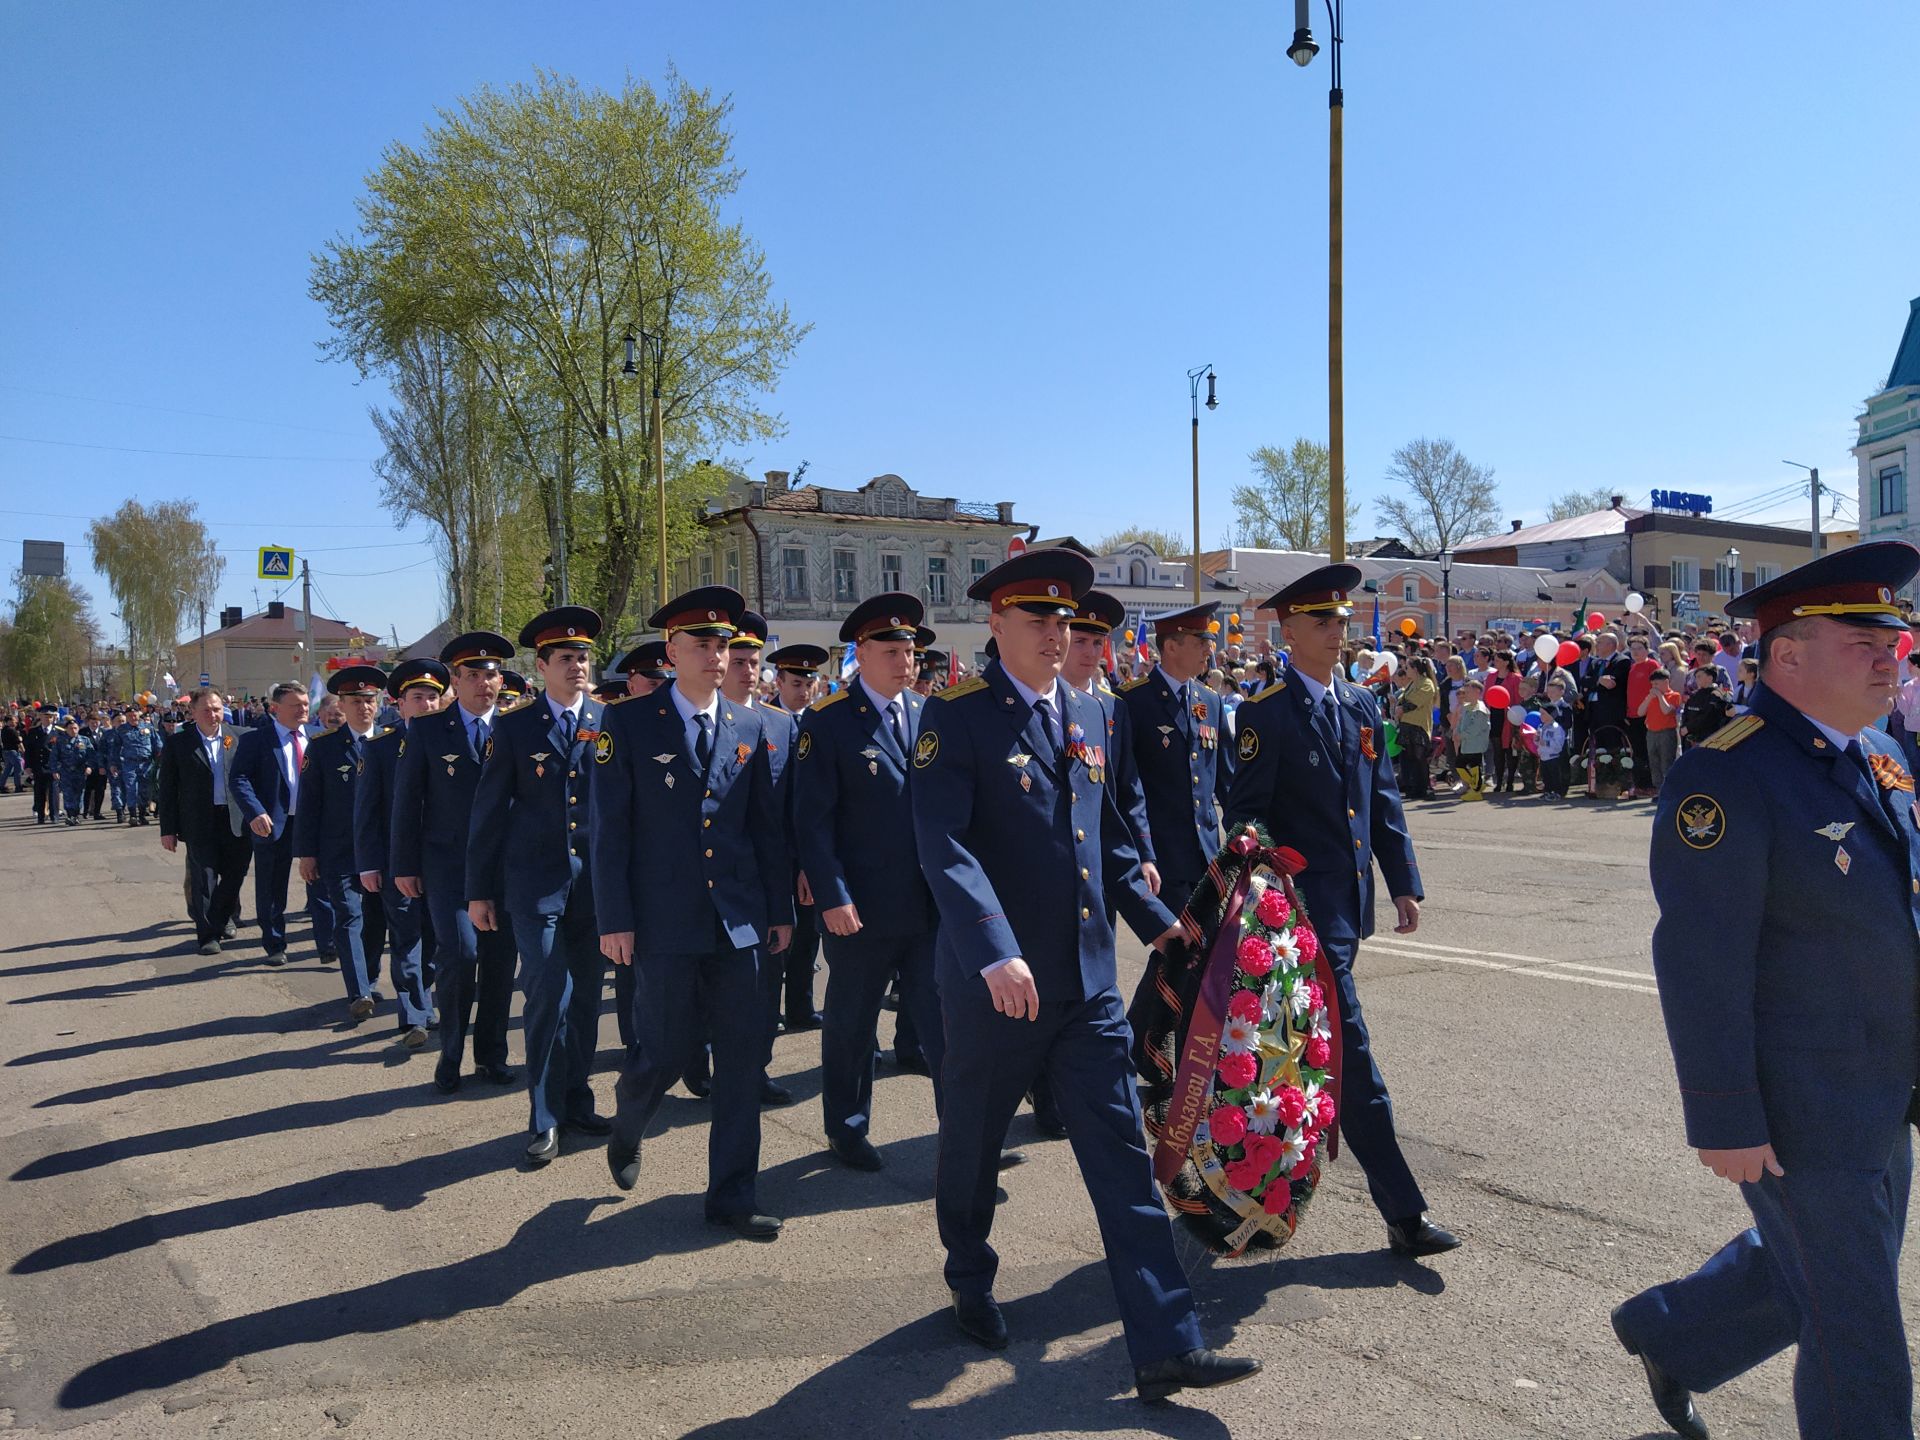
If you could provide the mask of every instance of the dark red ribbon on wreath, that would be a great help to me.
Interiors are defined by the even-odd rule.
[[[1219,1058],[1222,1025],[1237,960],[1242,918],[1255,870],[1263,863],[1284,879],[1291,900],[1296,900],[1288,878],[1306,868],[1304,857],[1287,846],[1261,850],[1251,828],[1228,841],[1228,849],[1245,861],[1228,899],[1214,942],[1208,953],[1163,1126],[1153,1153],[1154,1176],[1163,1185],[1169,1184],[1187,1160],[1192,1139],[1207,1110],[1207,1100]],[[1337,998],[1323,952],[1317,952],[1315,964],[1327,997],[1332,1033],[1329,1074],[1337,1113],[1339,1102],[1337,1079],[1340,1056]],[[1337,1153],[1330,1136],[1329,1155]]]

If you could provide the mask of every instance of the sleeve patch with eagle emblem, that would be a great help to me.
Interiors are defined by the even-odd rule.
[[[1726,831],[1726,819],[1724,811],[1716,800],[1703,794],[1693,794],[1682,800],[1676,810],[1676,826],[1680,839],[1690,848],[1701,851],[1709,850],[1719,843]]]

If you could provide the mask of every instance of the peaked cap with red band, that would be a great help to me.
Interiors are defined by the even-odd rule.
[[[971,599],[987,602],[995,615],[1016,608],[1043,615],[1073,617],[1078,602],[1093,585],[1095,574],[1093,564],[1079,553],[1058,547],[1026,551],[1002,563],[974,582],[966,592]]]
[[[1920,570],[1920,550],[1903,541],[1863,543],[1825,555],[1729,601],[1725,613],[1734,618],[1755,618],[1762,634],[1802,618],[1825,617],[1850,625],[1906,629],[1905,608],[1898,602],[1898,593]]]
[[[589,649],[602,628],[599,614],[588,607],[568,605],[555,608],[536,616],[523,627],[519,635],[519,646],[537,651],[550,646]]]
[[[1072,630],[1090,633],[1107,634],[1120,627],[1125,622],[1125,606],[1118,598],[1100,590],[1089,590],[1081,597],[1069,626]]]
[[[1327,615],[1345,619],[1352,615],[1352,592],[1361,585],[1363,577],[1360,568],[1347,564],[1329,564],[1307,572],[1263,602],[1259,608],[1275,610],[1282,619],[1296,614]]]
[[[441,663],[450,666],[462,665],[481,670],[499,670],[501,661],[512,658],[515,651],[515,645],[504,636],[494,632],[482,630],[464,633],[447,642],[438,656]]]
[[[847,616],[840,627],[839,638],[843,643],[875,640],[886,641],[914,641],[924,616],[924,606],[919,597],[902,592],[886,592],[872,596],[858,604]]]
[[[666,639],[677,633],[729,638],[736,633],[746,612],[746,604],[740,593],[729,586],[714,585],[696,588],[671,599],[649,618],[647,627],[660,631]]]
[[[1157,640],[1180,634],[1193,633],[1206,634],[1213,625],[1218,608],[1218,602],[1206,602],[1202,604],[1163,614],[1153,618],[1152,623]]]
[[[729,648],[741,648],[764,649],[770,628],[765,618],[753,610],[743,610],[736,632],[730,639]]]
[[[369,664],[358,664],[345,667],[328,675],[326,683],[329,692],[338,697],[363,697],[384,694],[388,677],[379,667]]]
[[[397,700],[409,687],[424,686],[440,694],[447,689],[451,679],[450,671],[446,665],[436,660],[422,658],[403,662],[389,673],[386,680],[387,693]]]

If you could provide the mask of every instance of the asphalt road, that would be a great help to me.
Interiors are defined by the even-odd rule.
[[[1737,1196],[1686,1151],[1647,958],[1652,907],[1644,869],[1648,807],[1529,802],[1420,806],[1413,821],[1430,899],[1416,937],[1385,936],[1363,949],[1360,986],[1410,1157],[1439,1219],[1467,1237],[1465,1249],[1422,1265],[1393,1259],[1352,1160],[1338,1162],[1294,1244],[1274,1260],[1194,1269],[1212,1343],[1268,1362],[1257,1381],[1162,1410],[1135,1402],[1097,1234],[1069,1147],[1015,1127],[1031,1161],[1008,1175],[996,1235],[1012,1348],[990,1357],[951,1331],[930,1200],[935,1146],[928,1082],[885,1070],[874,1134],[889,1163],[880,1176],[854,1175],[823,1158],[815,1037],[783,1037],[775,1065],[802,1103],[766,1115],[761,1200],[789,1223],[773,1246],[726,1239],[701,1221],[705,1105],[674,1092],[631,1197],[611,1186],[599,1147],[574,1145],[544,1172],[521,1171],[525,1094],[478,1085],[437,1097],[430,1053],[405,1059],[388,1015],[351,1027],[338,978],[299,943],[288,969],[265,969],[255,939],[203,960],[181,915],[179,861],[160,852],[155,830],[34,828],[24,798],[5,796],[0,818],[0,1429],[85,1436],[463,1436],[1042,1436],[1637,1437],[1661,1433],[1636,1365],[1612,1341],[1606,1313],[1624,1295],[1695,1266],[1744,1224]],[[1791,1436],[1788,1362],[1782,1358],[1703,1400],[1718,1435]],[[596,1090],[610,1112],[614,1027],[606,1017]],[[1142,956],[1129,942],[1121,967],[1130,986]]]

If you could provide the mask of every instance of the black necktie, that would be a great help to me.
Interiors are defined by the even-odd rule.
[[[907,752],[907,743],[902,722],[899,701],[889,701],[885,710],[887,721],[897,745],[903,757]]]
[[[705,777],[710,765],[712,753],[712,718],[702,712],[696,718],[698,729],[695,745],[695,757],[700,774]]]
[[[1041,698],[1036,701],[1034,708],[1036,714],[1040,719],[1047,746],[1048,758],[1053,768],[1057,771],[1060,763],[1060,748],[1054,725],[1054,718],[1051,704],[1047,699]]]

